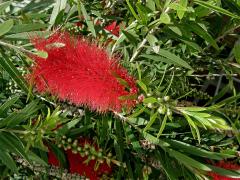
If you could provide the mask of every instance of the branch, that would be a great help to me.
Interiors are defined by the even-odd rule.
[[[79,180],[85,180],[89,178],[87,178],[79,175],[75,173],[75,174],[68,173],[68,170],[66,169],[62,169],[55,166],[46,166],[36,163],[32,164],[34,165],[29,164],[26,160],[16,156],[13,158],[15,159],[17,163],[21,164],[24,168],[28,168],[34,172],[34,174],[38,174],[40,173],[49,175],[55,177],[67,180],[72,180],[70,179]]]

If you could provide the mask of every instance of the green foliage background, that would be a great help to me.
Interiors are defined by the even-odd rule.
[[[239,163],[240,125],[239,121],[240,111],[239,102],[240,44],[240,0],[234,0],[145,0],[141,1],[127,0],[84,1],[76,0],[65,0],[19,1],[3,1],[0,5],[0,102],[0,174],[2,178],[24,178],[22,177],[49,179],[50,175],[41,176],[32,169],[25,166],[16,161],[16,157],[25,159],[29,166],[37,163],[47,167],[46,143],[51,144],[60,141],[63,135],[73,139],[83,136],[94,140],[103,150],[106,160],[112,163],[114,171],[111,178],[118,179],[200,179],[207,178],[208,172],[213,171],[231,177],[240,177],[240,172],[216,168],[208,163],[225,159]],[[136,78],[141,94],[145,96],[144,100],[130,113],[110,113],[102,115],[90,111],[85,107],[76,107],[65,102],[60,102],[55,97],[37,94],[26,80],[25,76],[33,62],[28,55],[33,54],[44,56],[44,52],[37,52],[29,41],[30,37],[36,35],[47,37],[57,31],[68,31],[74,35],[80,35],[93,40],[102,45],[108,40],[113,39],[105,46],[111,55],[120,54],[121,62]],[[116,20],[120,25],[120,37],[115,36],[102,27]],[[67,169],[62,149],[56,148],[56,153]],[[51,131],[60,123],[64,124],[59,130]],[[83,23],[81,27],[75,26],[77,22]]]

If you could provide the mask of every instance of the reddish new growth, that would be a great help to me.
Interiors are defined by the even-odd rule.
[[[122,66],[118,63],[117,59],[110,57],[106,51],[95,44],[89,43],[87,40],[78,38],[76,39],[72,38],[68,33],[57,33],[56,34],[47,39],[36,38],[32,40],[36,49],[47,52],[48,56],[46,59],[38,56],[34,56],[35,63],[32,69],[32,73],[30,76],[36,87],[39,92],[48,92],[58,97],[62,100],[68,100],[77,105],[86,105],[93,110],[97,110],[98,112],[115,111],[119,112],[123,107],[129,109],[135,105],[135,100],[133,100],[137,93],[137,89],[135,81]]]
[[[220,161],[213,165],[215,165],[215,166],[229,170],[240,170],[240,166],[236,164],[234,164],[230,162],[226,162],[222,160],[223,161]],[[212,180],[240,180],[240,178],[232,178],[220,175],[214,172],[210,172],[209,175],[210,176],[214,179]]]
[[[104,175],[108,175],[112,172],[112,168],[105,162],[107,161],[102,160],[102,163],[99,163],[96,159],[92,159],[88,160],[89,156],[85,155],[81,156],[79,152],[73,152],[71,148],[65,151],[65,152],[68,163],[68,169],[70,173],[75,174],[75,173],[86,177],[91,179],[89,180],[95,180],[100,179]],[[48,163],[53,166],[60,167],[60,162],[50,148],[49,147],[48,158]],[[95,144],[91,145],[90,145],[89,141],[88,141],[84,139],[79,139],[78,142],[78,147],[79,147],[83,148],[87,143],[90,147],[94,147],[98,152],[98,148]],[[98,166],[99,167],[95,168],[98,162]]]
[[[120,26],[116,24],[118,23],[115,21],[105,27],[103,28],[105,29],[112,33],[113,35],[118,36],[119,36]]]

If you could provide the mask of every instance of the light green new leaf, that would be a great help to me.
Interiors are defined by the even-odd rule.
[[[143,102],[146,103],[153,103],[157,102],[157,99],[153,97],[147,97],[149,98],[144,98]]]
[[[190,117],[191,116],[186,115],[188,114],[183,113],[184,116],[188,122],[189,126],[190,126],[193,137],[196,138],[195,135],[196,132],[197,137],[199,144],[201,142],[200,133],[198,128],[194,122]]]
[[[9,5],[13,2],[10,1],[6,1],[8,2],[4,2],[0,4],[0,15],[3,11],[4,12],[5,9],[9,6],[11,6]]]
[[[8,20],[0,24],[0,36],[2,36],[8,32],[10,31],[13,26],[14,23],[12,19]]]
[[[160,22],[166,24],[170,24],[171,23],[171,19],[169,15],[165,12],[163,12],[160,16]]]
[[[180,20],[181,19],[183,18],[186,11],[187,10],[179,10],[181,9],[177,10],[177,14]],[[187,8],[188,0],[180,0],[179,3],[182,7]]]

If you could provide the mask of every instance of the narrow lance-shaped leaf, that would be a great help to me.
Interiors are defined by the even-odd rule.
[[[234,18],[240,19],[240,16],[238,16],[218,6],[211,4],[211,3],[199,0],[194,0],[195,3],[207,8],[211,9],[215,11],[226,15]]]
[[[150,128],[155,121],[158,115],[158,112],[155,112],[154,114],[150,116],[150,119],[147,125],[144,129],[143,131],[145,132],[146,131]]]
[[[20,73],[8,57],[4,56],[5,58],[0,57],[0,64],[5,71],[7,71],[10,76],[18,85],[27,95],[28,93],[28,88],[27,84]]]
[[[2,149],[0,149],[1,153],[0,154],[0,159],[2,162],[4,164],[10,169],[14,172],[16,173],[17,171],[17,167],[14,161],[10,155],[9,154],[9,153]]]
[[[11,19],[9,20],[8,20],[0,24],[0,36],[2,36],[8,32],[10,31],[13,26],[13,20]]]
[[[81,10],[86,21],[88,27],[94,37],[96,37],[96,32],[94,26],[94,25],[87,12],[85,8],[84,4],[78,1],[80,4]]]
[[[191,22],[192,23],[187,22],[189,23],[185,25],[192,31],[198,35],[209,43],[217,50],[219,50],[219,48],[216,42],[210,34],[202,28],[199,24]]]

